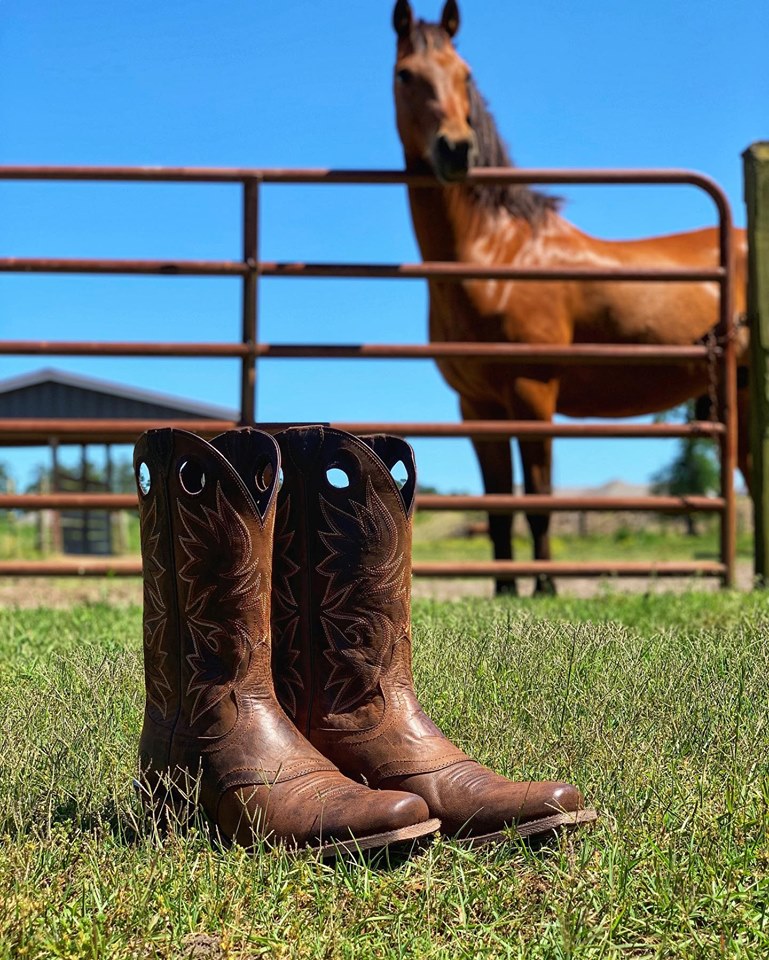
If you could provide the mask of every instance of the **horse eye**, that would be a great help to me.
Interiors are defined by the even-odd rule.
[[[396,73],[396,77],[399,82],[404,84],[408,84],[413,78],[413,74],[411,70],[405,68],[399,69]]]

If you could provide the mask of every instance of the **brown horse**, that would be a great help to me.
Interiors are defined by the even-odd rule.
[[[439,25],[415,20],[408,0],[398,0],[392,17],[397,39],[395,94],[397,122],[408,172],[436,174],[436,186],[408,188],[415,234],[425,261],[460,261],[472,264],[542,267],[708,267],[718,265],[718,232],[710,229],[633,241],[611,242],[589,237],[559,215],[557,199],[522,186],[464,185],[470,166],[510,167],[512,161],[466,64],[451,43],[460,25],[456,0],[446,2]],[[713,283],[685,282],[648,284],[599,281],[469,281],[451,283],[429,280],[429,328],[431,341],[504,341],[547,344],[612,343],[691,345],[707,336],[717,323],[717,289]],[[462,418],[550,421],[556,412],[577,417],[629,417],[665,410],[706,392],[708,383],[706,363],[663,367],[598,367],[532,368],[459,358],[438,361],[444,379],[460,396]],[[508,441],[474,441],[486,493],[510,493],[513,483],[511,449]],[[551,493],[552,440],[519,441],[526,493]],[[496,560],[512,559],[511,516],[491,516],[488,523]],[[747,480],[748,463],[746,370],[740,369],[738,463]],[[735,310],[745,311],[746,256],[744,231],[735,231]],[[550,559],[549,516],[528,515],[536,559]],[[744,365],[747,331],[741,330],[736,351]],[[535,592],[552,592],[551,578],[539,576]],[[497,593],[515,586],[497,582]]]

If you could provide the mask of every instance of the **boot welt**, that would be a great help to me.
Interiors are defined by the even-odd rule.
[[[394,830],[357,838],[353,837],[347,840],[338,839],[318,845],[308,845],[299,849],[319,853],[323,859],[348,854],[354,854],[360,851],[386,847],[418,840],[439,832],[440,828],[440,820],[434,818],[414,825]]]
[[[593,809],[585,809],[571,812],[565,812],[512,825],[502,830],[480,835],[459,836],[453,839],[462,846],[471,848],[483,846],[492,843],[508,840],[516,836],[525,839],[540,837],[548,833],[564,831],[581,827],[594,822],[598,817],[597,811]]]

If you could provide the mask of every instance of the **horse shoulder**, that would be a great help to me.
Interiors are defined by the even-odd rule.
[[[588,292],[585,284],[572,281],[549,280],[545,281],[517,281],[504,286],[504,328],[507,339],[525,342],[563,344],[572,342],[575,338],[575,320],[584,310],[584,303]],[[592,263],[591,243],[592,239],[556,213],[551,213],[542,224],[528,228],[526,242],[520,244],[512,264],[519,267],[551,268],[583,266]]]

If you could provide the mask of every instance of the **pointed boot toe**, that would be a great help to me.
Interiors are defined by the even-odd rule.
[[[387,790],[378,790],[374,792],[378,799],[383,812],[376,818],[380,821],[382,830],[394,830],[404,828],[414,823],[427,821],[431,820],[431,814],[425,801],[417,795],[401,791]]]
[[[526,837],[548,833],[561,827],[579,824],[595,818],[584,810],[584,800],[580,791],[569,784],[550,781],[511,781],[471,760],[467,759],[435,772],[391,779],[386,783],[388,787],[411,791],[424,798],[431,812],[441,820],[443,832],[456,838],[497,839],[511,831]]]
[[[223,838],[251,850],[263,841],[293,848],[309,847],[324,852],[341,844],[350,848],[367,849],[425,837],[438,831],[439,821],[430,818],[428,807],[419,797],[397,791],[375,791],[344,778],[338,771],[330,770],[267,786],[238,787],[229,791],[221,798],[216,819]]]
[[[575,786],[569,783],[553,782],[550,784],[551,790],[551,804],[552,812],[560,812],[569,813],[582,810],[586,807],[584,797],[580,790]]]
[[[431,817],[428,806],[422,798],[406,792],[390,790],[373,790],[348,780],[349,790],[339,791],[326,803],[321,822],[317,824],[318,838],[327,842],[351,842],[350,846],[357,846],[361,849],[377,845],[376,839],[386,837],[389,843],[415,839],[437,832],[441,826],[439,820]]]

